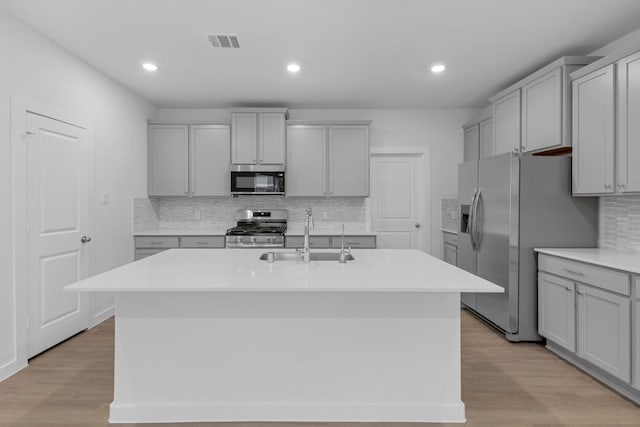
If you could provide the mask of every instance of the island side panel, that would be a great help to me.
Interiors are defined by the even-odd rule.
[[[350,421],[463,422],[465,418],[461,398],[459,293],[326,292],[298,292],[174,293],[118,293],[116,300],[115,376],[114,397],[110,412],[110,422],[282,421]]]

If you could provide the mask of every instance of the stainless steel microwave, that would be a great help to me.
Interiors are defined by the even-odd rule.
[[[284,165],[232,165],[231,172],[231,195],[285,195],[285,172]]]

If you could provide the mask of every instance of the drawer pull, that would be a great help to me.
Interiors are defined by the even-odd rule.
[[[571,288],[567,286],[565,286],[566,291],[570,291],[568,292],[572,291],[572,288]]]
[[[584,277],[584,273],[583,272],[579,272],[568,269],[564,268],[566,269],[563,269],[566,273],[576,275],[582,277]]]
[[[196,242],[196,244],[201,245],[206,245],[209,243],[205,241],[198,241],[200,242]]]
[[[584,292],[580,291],[577,291],[577,294],[580,295],[584,295]]]
[[[149,243],[152,245],[160,245],[163,243],[161,242],[153,242],[153,241]]]

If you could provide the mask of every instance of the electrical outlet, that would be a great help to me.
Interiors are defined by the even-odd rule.
[[[322,211],[322,219],[324,220],[328,220],[328,212],[326,211]]]
[[[104,192],[102,196],[102,204],[106,205],[109,204],[109,193]]]
[[[197,212],[196,210],[194,216],[196,220],[200,220],[201,218],[201,213],[198,209]]]

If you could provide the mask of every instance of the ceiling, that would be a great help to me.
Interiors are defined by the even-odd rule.
[[[452,108],[485,106],[489,96],[561,55],[584,55],[636,29],[640,24],[640,0],[241,0],[0,0],[0,7],[70,52],[159,107],[286,106],[292,108]],[[239,35],[240,49],[212,49],[204,33],[235,33]],[[436,62],[444,62],[448,69],[441,75],[430,74],[429,67]],[[303,69],[298,75],[291,75],[285,71],[286,63],[297,61]],[[142,70],[141,63],[147,60],[157,63],[159,70],[152,74]]]

